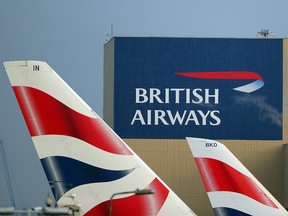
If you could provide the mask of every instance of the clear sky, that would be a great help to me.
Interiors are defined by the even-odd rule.
[[[101,117],[103,112],[103,57],[104,45],[111,34],[111,25],[113,25],[113,36],[128,36],[183,37],[202,37],[255,38],[257,32],[263,29],[268,29],[275,33],[277,38],[288,38],[287,22],[288,18],[287,7],[288,9],[288,0],[244,0],[240,1],[226,0],[147,0],[143,1],[135,0],[84,0],[51,0],[47,1],[31,0],[0,0],[0,62],[11,60],[39,60],[46,61]],[[4,144],[17,209],[43,205],[47,194],[50,190],[44,173],[12,91],[4,68],[0,64],[0,138]],[[10,205],[3,167],[1,162],[0,167],[0,207]]]

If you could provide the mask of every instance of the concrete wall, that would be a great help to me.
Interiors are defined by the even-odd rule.
[[[104,80],[104,107],[103,114],[105,122],[112,128],[114,128],[114,105],[113,107],[114,101],[114,39],[112,39],[112,40],[105,44],[104,53],[104,76],[103,74]]]

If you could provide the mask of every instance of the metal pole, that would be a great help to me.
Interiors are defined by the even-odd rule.
[[[143,195],[154,194],[155,192],[155,190],[153,189],[145,189],[141,190],[137,189],[133,191],[128,191],[120,192],[112,194],[111,198],[110,196],[109,207],[109,216],[112,216],[112,202],[113,198],[117,195],[132,194],[139,195]]]

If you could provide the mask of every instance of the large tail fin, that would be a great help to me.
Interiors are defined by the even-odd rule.
[[[223,144],[213,140],[194,138],[186,138],[194,157],[207,192],[215,214],[217,216],[251,215],[259,216],[268,215],[279,216],[288,215],[287,212],[269,192],[264,187],[244,166]]]
[[[59,206],[79,206],[82,214],[89,215],[108,215],[110,197],[115,193],[131,191],[138,189],[153,189],[157,192],[153,195],[139,196],[132,194],[117,195],[113,200],[113,215],[195,215],[159,178],[102,120],[96,114],[56,73],[46,62],[32,61],[15,61],[3,63],[5,68],[32,138],[55,197]]]

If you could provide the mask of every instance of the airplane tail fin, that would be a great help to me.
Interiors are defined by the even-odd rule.
[[[175,194],[107,125],[59,76],[47,63],[38,61],[14,61],[3,62],[29,131],[54,195],[57,201],[58,206],[68,206],[80,208],[81,214],[89,215],[108,215],[109,207],[109,200],[114,194],[113,205],[113,215],[195,215]],[[130,193],[118,194],[122,192],[133,191],[137,189],[154,189],[156,194],[141,196]]]
[[[186,138],[195,160],[199,171],[207,192],[210,201],[216,216],[252,215],[259,216],[268,215],[279,216],[288,215],[286,210],[284,208],[246,168],[222,143],[212,140],[197,138]]]

